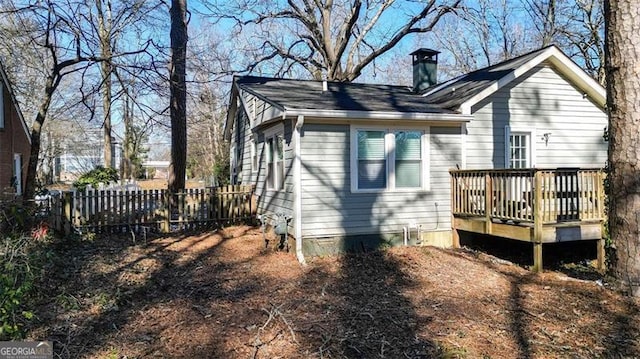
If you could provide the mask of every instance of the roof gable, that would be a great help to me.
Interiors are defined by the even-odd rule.
[[[430,103],[452,110],[458,110],[464,114],[470,114],[471,107],[544,62],[548,62],[570,81],[592,98],[598,105],[604,108],[606,101],[606,92],[604,88],[587,74],[576,64],[554,45],[547,47],[492,66],[463,75],[435,86],[424,93],[425,99]]]

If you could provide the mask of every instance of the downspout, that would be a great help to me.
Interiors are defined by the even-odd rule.
[[[300,132],[304,122],[304,116],[298,115],[293,134],[295,149],[295,154],[293,166],[294,166],[294,189],[295,193],[294,200],[294,223],[296,247],[296,256],[298,260],[302,265],[307,265],[303,254],[302,245],[302,210],[301,167],[302,160],[301,159],[301,136]]]

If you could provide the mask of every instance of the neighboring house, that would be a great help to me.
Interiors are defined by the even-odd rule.
[[[452,245],[451,184],[449,169],[511,168],[604,167],[608,147],[603,137],[607,121],[605,110],[605,90],[556,47],[552,46],[435,85],[438,51],[421,49],[413,53],[414,87],[247,77],[238,77],[234,80],[225,134],[231,142],[232,183],[255,184],[259,212],[273,218],[277,213],[292,217],[290,232],[297,240],[298,255],[325,253],[345,249],[374,247],[382,241],[402,241],[404,231],[420,227],[423,243]]]
[[[142,162],[142,166],[145,172],[145,179],[168,179],[169,175],[169,171],[170,161],[154,160],[156,161],[150,160]]]
[[[9,193],[18,195],[22,194],[24,188],[30,151],[31,147],[29,130],[20,110],[8,78],[3,65],[0,61],[0,74],[1,78],[0,85],[0,191],[4,194]]]
[[[60,154],[55,157],[54,174],[54,180],[64,182],[72,182],[77,180],[81,175],[94,169],[98,166],[104,166],[104,141],[102,129],[97,128],[87,129],[79,126],[68,131],[74,131],[58,142],[56,151]],[[111,167],[119,171],[122,152],[122,148],[118,142],[113,142],[111,147],[112,155],[112,160]],[[87,147],[87,143],[92,144]]]

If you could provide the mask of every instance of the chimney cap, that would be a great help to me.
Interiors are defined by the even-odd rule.
[[[442,52],[433,49],[427,48],[420,48],[416,50],[413,52],[409,54],[412,55],[419,55],[423,54],[427,56],[432,56],[438,54]]]

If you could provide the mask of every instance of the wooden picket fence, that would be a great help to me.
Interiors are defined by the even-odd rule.
[[[187,189],[183,192],[173,194],[166,190],[96,190],[80,192],[64,192],[60,195],[51,198],[49,202],[49,224],[57,230],[68,234],[74,231],[83,233],[88,232],[102,233],[155,232],[172,232],[217,227],[226,224],[253,221],[256,217],[256,205],[252,186],[233,185],[229,186]]]

